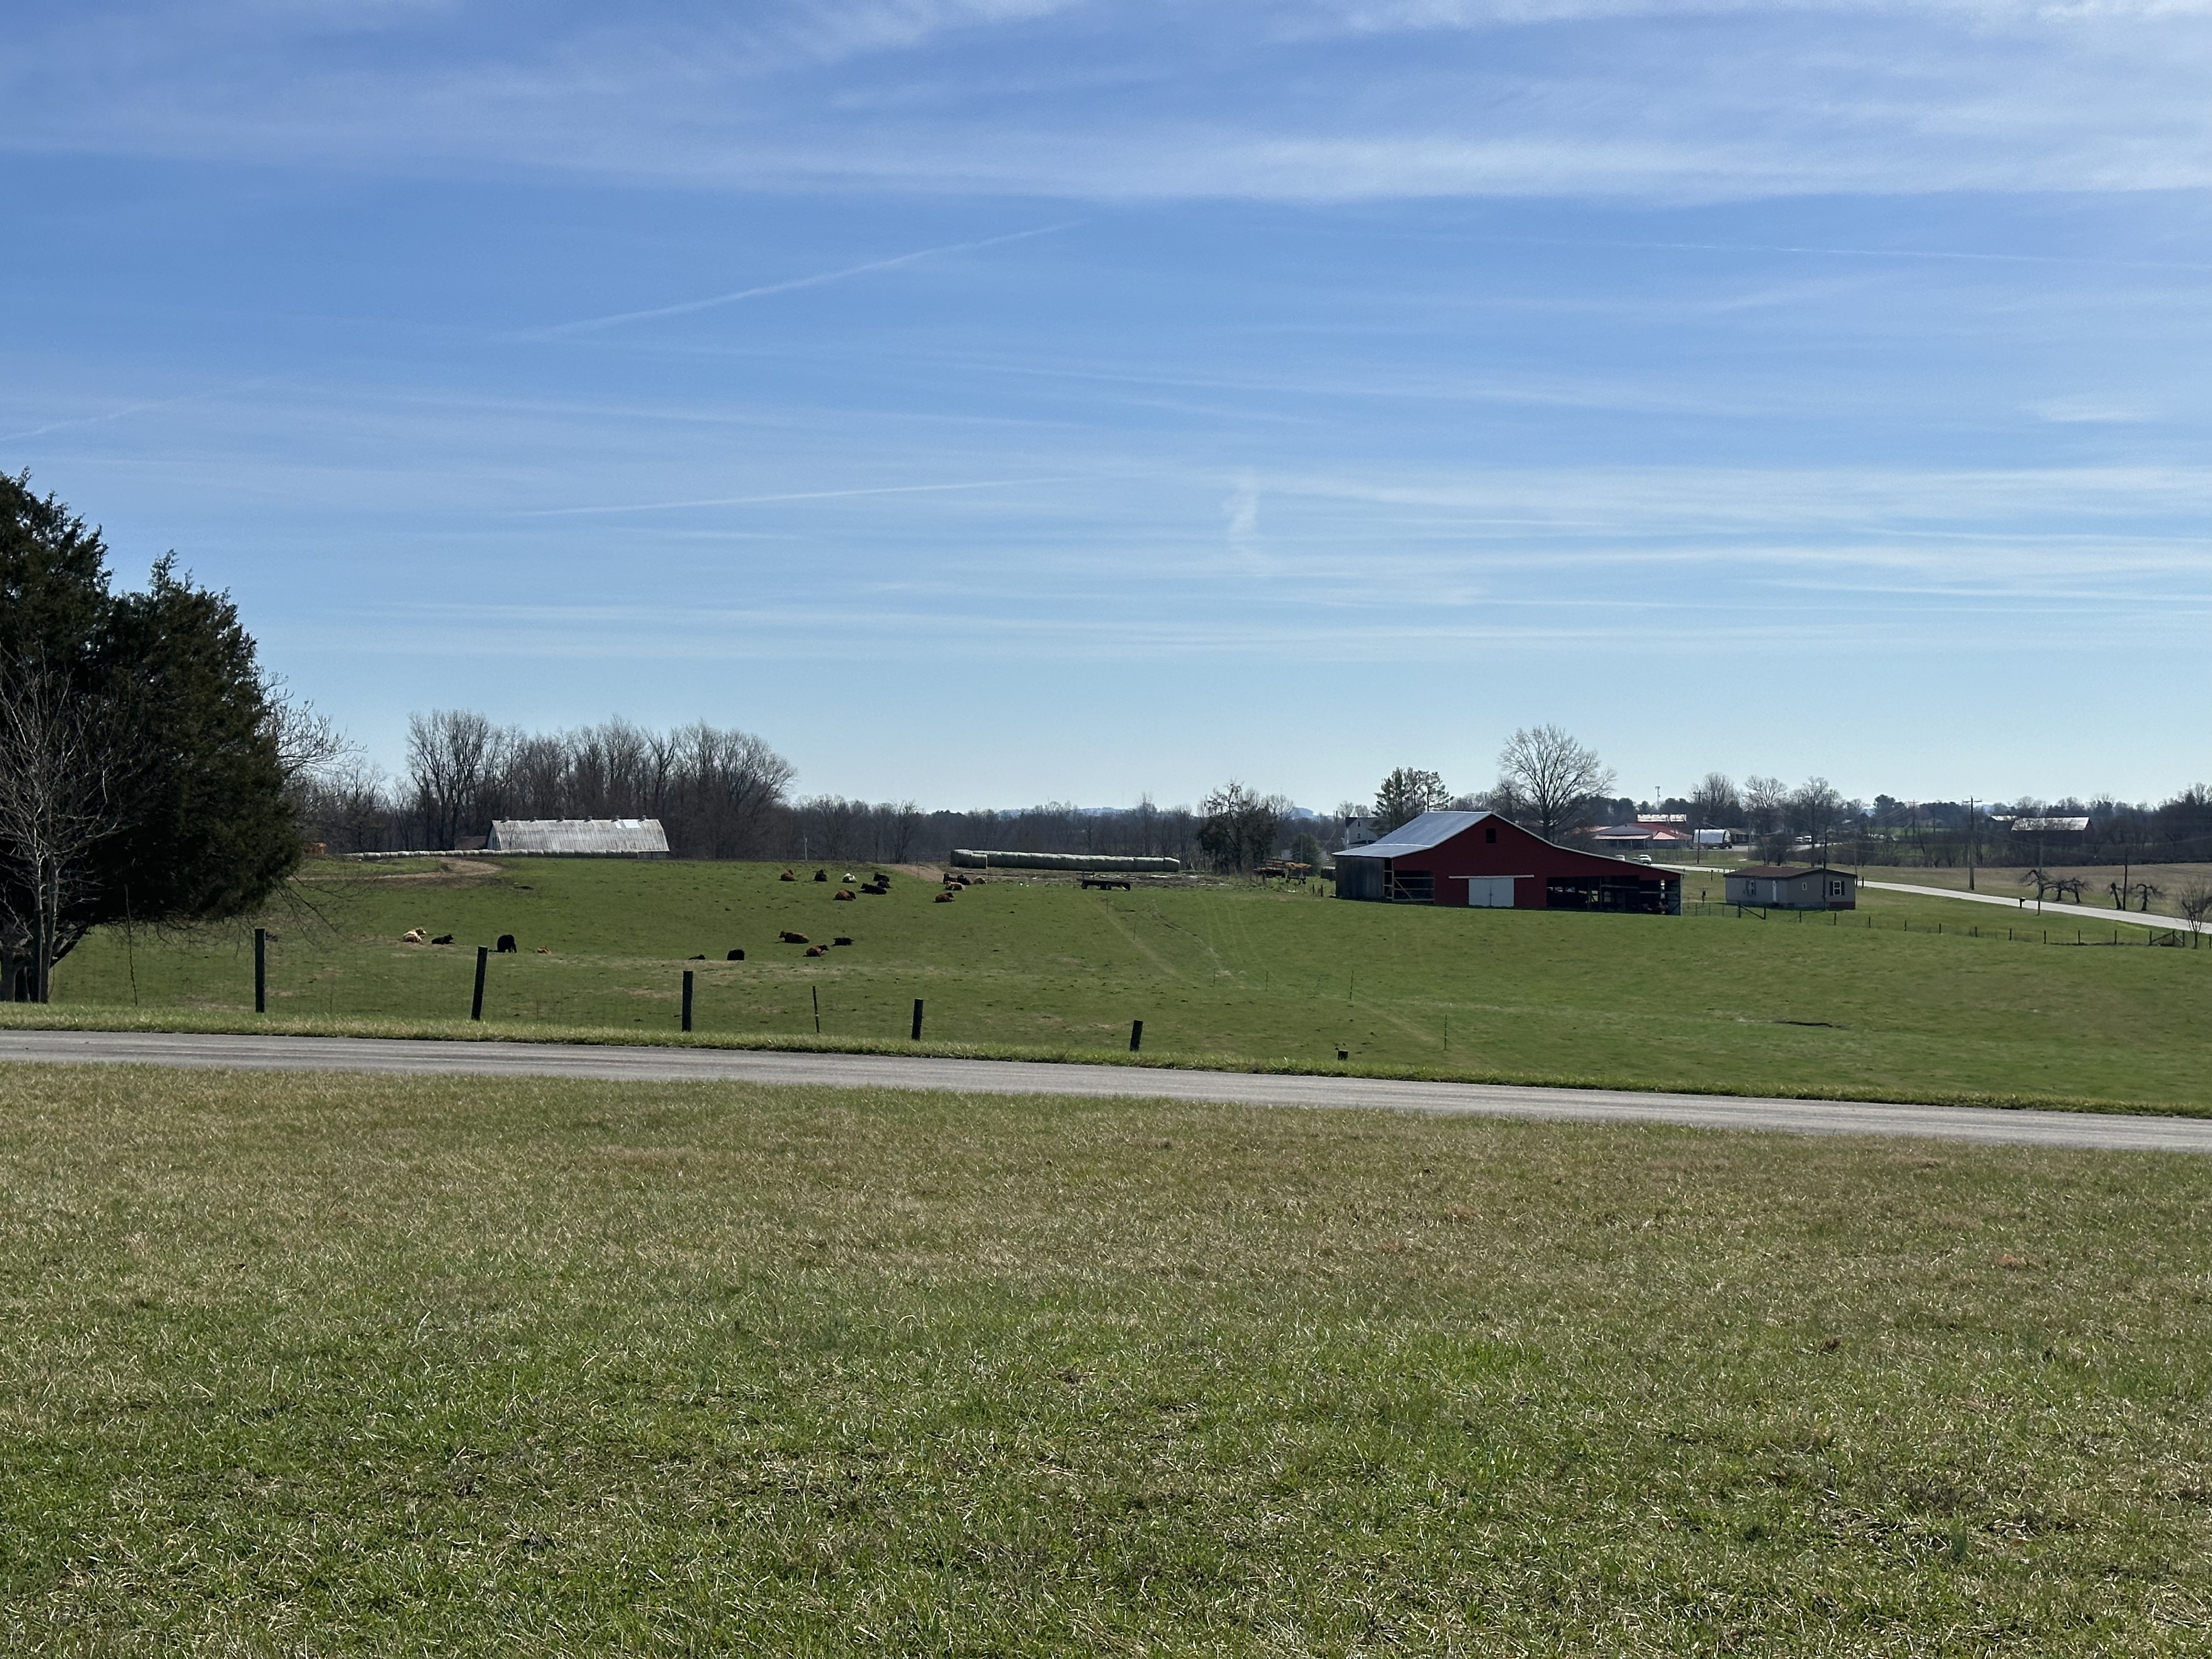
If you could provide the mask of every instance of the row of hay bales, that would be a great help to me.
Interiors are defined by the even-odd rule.
[[[953,848],[949,858],[953,867],[1091,872],[1106,871],[1150,873],[1180,873],[1182,866],[1176,858],[1018,852]]]

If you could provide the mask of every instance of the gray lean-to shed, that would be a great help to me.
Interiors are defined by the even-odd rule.
[[[662,825],[657,818],[495,820],[483,850],[495,853],[580,856],[667,857],[670,848]]]

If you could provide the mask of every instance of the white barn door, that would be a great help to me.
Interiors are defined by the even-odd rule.
[[[1514,908],[1514,885],[1516,877],[1471,877],[1468,878],[1468,905],[1477,908]]]

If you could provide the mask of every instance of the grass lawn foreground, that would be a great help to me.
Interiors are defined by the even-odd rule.
[[[1153,1103],[687,1085],[211,1074],[20,1066],[2,1070],[1,1640],[12,1653],[191,1654],[951,1653],[2149,1655],[2205,1651],[2212,1566],[2211,1169],[2192,1159]]]

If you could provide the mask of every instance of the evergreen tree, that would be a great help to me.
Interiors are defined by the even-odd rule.
[[[1393,769],[1380,784],[1374,805],[1375,830],[1382,837],[1426,812],[1448,806],[1451,798],[1440,775],[1432,771],[1401,767]]]
[[[198,587],[163,559],[143,592],[112,592],[100,536],[52,495],[35,496],[27,475],[0,477],[0,695],[9,717],[0,720],[0,998],[45,997],[49,969],[95,927],[127,919],[156,924],[221,920],[256,908],[295,866],[302,851],[277,740],[280,713],[260,676],[254,646],[228,595]],[[76,792],[57,806],[55,778]]]

